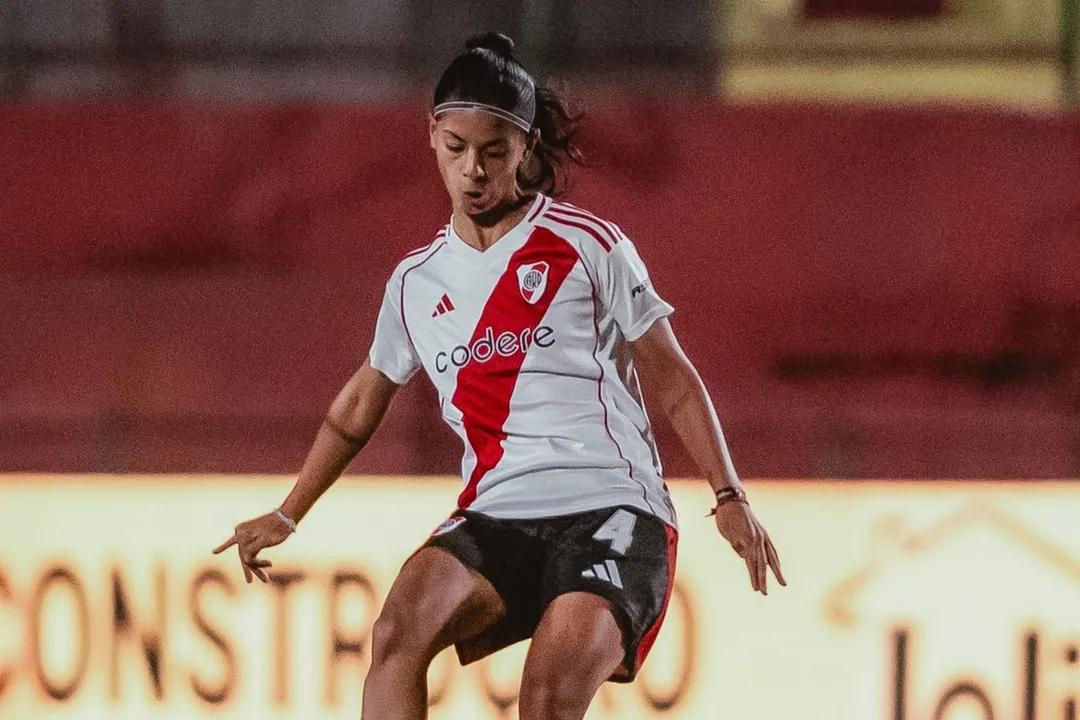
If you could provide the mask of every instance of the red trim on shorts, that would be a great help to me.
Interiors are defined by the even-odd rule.
[[[668,573],[667,589],[663,605],[659,616],[655,622],[644,635],[638,645],[635,658],[635,669],[639,669],[646,658],[655,641],[664,619],[673,590],[676,565],[678,534],[674,528],[665,523],[665,532],[667,541]]]
[[[509,332],[521,337],[527,329],[530,337],[542,320],[564,281],[579,260],[578,254],[567,241],[547,228],[536,228],[522,247],[515,251],[485,304],[469,343],[471,349],[491,329],[493,343],[502,333]],[[452,402],[461,412],[466,438],[476,457],[476,463],[458,500],[458,507],[466,510],[477,497],[479,484],[485,475],[496,466],[503,456],[502,441],[508,436],[503,427],[510,413],[510,401],[527,353],[517,351],[507,358],[491,347],[491,357],[482,363],[474,359],[459,370]],[[543,294],[534,305],[524,299],[516,271],[523,265],[540,262],[548,264],[548,274]]]
[[[594,228],[567,218],[560,217],[555,214],[555,209],[553,208],[548,213],[546,217],[552,222],[565,226],[576,228],[585,231],[597,241],[606,251],[610,252],[612,248],[612,244],[601,236]]]

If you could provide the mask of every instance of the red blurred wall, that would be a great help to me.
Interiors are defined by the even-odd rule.
[[[592,168],[578,174],[570,200],[620,223],[650,264],[656,285],[678,308],[672,322],[717,400],[738,464],[745,475],[1065,476],[1080,470],[1080,117],[980,110],[761,106],[627,100],[590,109],[585,141]],[[0,115],[0,470],[285,471],[295,470],[329,400],[365,354],[384,281],[403,252],[426,243],[450,212],[427,146],[423,105],[374,108],[140,104],[5,105]],[[403,393],[379,438],[354,468],[382,472],[454,472],[460,447],[438,419],[426,379]],[[662,448],[672,475],[693,469],[666,432]]]

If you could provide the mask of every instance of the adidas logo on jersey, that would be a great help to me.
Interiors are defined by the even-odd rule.
[[[610,583],[616,587],[622,589],[623,585],[617,565],[614,560],[609,559],[602,563],[596,564],[582,572],[582,577],[601,580]]]
[[[444,293],[432,314],[433,318],[440,316],[455,309],[448,295]]]
[[[555,344],[554,329],[544,324],[534,328],[525,328],[518,333],[507,331],[501,332],[496,336],[493,327],[487,327],[483,334],[469,345],[457,345],[449,351],[440,351],[435,358],[435,366],[438,373],[445,372],[451,366],[461,368],[472,362],[484,363],[496,356],[509,357],[519,354],[525,354],[532,345],[542,348],[548,348]]]

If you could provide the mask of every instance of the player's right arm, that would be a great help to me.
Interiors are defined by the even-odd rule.
[[[350,379],[335,398],[308,454],[292,490],[278,511],[287,518],[298,524],[319,498],[330,488],[375,432],[399,386],[366,362]],[[214,550],[215,555],[237,544],[239,557],[247,583],[255,576],[267,582],[266,568],[271,567],[271,562],[257,557],[260,550],[280,544],[291,534],[292,528],[274,510],[235,526],[233,537]]]
[[[285,516],[299,523],[318,499],[337,479],[374,434],[399,386],[366,362],[349,380],[334,400],[303,465],[294,488],[280,508]]]
[[[248,583],[255,577],[268,581],[265,569],[271,566],[270,561],[256,557],[260,551],[283,542],[320,497],[327,491],[376,431],[398,387],[406,383],[420,369],[420,363],[408,332],[401,307],[403,272],[400,265],[387,284],[368,359],[346,384],[333,402],[302,467],[295,485],[280,508],[235,526],[233,537],[214,550],[215,555],[237,544],[241,565]]]

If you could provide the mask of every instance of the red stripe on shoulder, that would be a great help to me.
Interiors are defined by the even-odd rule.
[[[594,214],[576,207],[567,203],[559,203],[552,207],[552,211],[567,217],[582,221],[588,221],[597,226],[599,230],[603,233],[613,245],[618,243],[620,238],[620,234],[614,224],[599,217]]]
[[[541,199],[536,208],[525,221],[528,223],[534,222],[540,215],[542,215],[549,201],[546,197]]]
[[[582,222],[555,216],[549,211],[547,218],[554,224],[575,228],[584,231],[592,237],[609,253],[612,248],[612,244],[607,240],[593,227]]]
[[[429,244],[413,250],[405,254],[402,259],[407,259],[418,255],[430,249],[441,240],[446,237],[446,229],[444,228],[439,231],[431,243]]]
[[[613,223],[589,211],[567,202],[558,203],[560,209],[566,212],[575,213],[580,216],[591,219],[603,225],[614,234],[618,236],[619,232]]]

